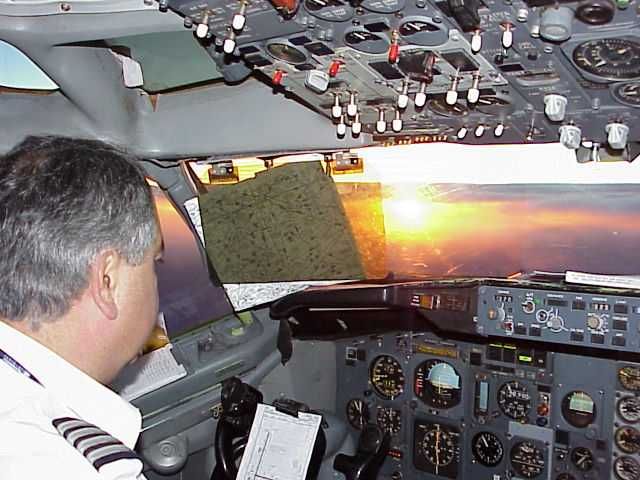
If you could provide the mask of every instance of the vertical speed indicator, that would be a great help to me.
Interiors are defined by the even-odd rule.
[[[382,355],[375,358],[372,363],[370,369],[370,381],[375,392],[382,398],[392,400],[404,392],[404,385],[405,381],[404,374],[401,364],[394,358],[388,355]]]

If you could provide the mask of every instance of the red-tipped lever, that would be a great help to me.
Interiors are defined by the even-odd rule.
[[[392,33],[392,39],[388,54],[389,63],[395,64],[398,60],[399,55],[398,32],[394,30]]]
[[[284,72],[281,70],[276,70],[273,75],[272,78],[272,82],[274,86],[280,86],[282,83],[284,75]]]
[[[328,75],[332,78],[336,77],[339,72],[342,62],[338,60],[333,60],[329,66]]]

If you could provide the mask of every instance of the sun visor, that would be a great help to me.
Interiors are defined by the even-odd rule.
[[[255,178],[231,185],[217,185],[199,198],[206,249],[222,283],[275,282],[310,280],[340,280],[365,278],[365,272],[351,228],[335,184],[325,173],[320,162],[304,162],[285,165],[258,173]]]

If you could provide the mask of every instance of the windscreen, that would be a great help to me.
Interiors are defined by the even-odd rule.
[[[354,168],[338,172],[329,168],[340,205],[330,206],[346,219],[362,268],[361,278],[418,278],[461,276],[509,276],[518,272],[575,270],[596,273],[633,275],[640,273],[640,256],[635,252],[640,244],[640,165],[632,163],[602,163],[578,164],[571,152],[557,145],[475,147],[458,145],[435,144],[431,145],[364,149],[357,152],[360,160],[353,163]],[[281,263],[270,273],[269,282],[292,282],[300,280],[338,280],[343,266],[353,261],[348,250],[344,256],[327,257],[326,271],[338,272],[332,277],[311,277],[299,268],[306,263],[290,257],[291,270]],[[314,263],[314,242],[332,243],[331,234],[320,239],[296,238],[283,239],[303,245],[300,254],[311,268]],[[268,186],[270,178],[261,162],[256,161],[253,170],[249,163],[244,164],[244,179],[237,175],[236,182],[251,182],[255,171]],[[299,202],[284,203],[282,209],[297,213],[303,223],[312,224],[318,219],[313,207],[301,212]],[[222,265],[213,261],[222,281],[228,284],[251,283],[250,279],[229,276]],[[213,184],[209,188],[228,188],[229,199],[233,198],[231,187]],[[264,218],[264,196],[260,196],[254,208],[261,206]],[[247,202],[241,208],[251,210],[253,203]],[[302,159],[280,159],[283,164]],[[254,258],[270,254],[267,248]],[[258,282],[267,282],[262,271]],[[212,226],[225,221],[219,217]],[[282,168],[276,163],[270,170]],[[273,175],[274,186],[279,179]]]

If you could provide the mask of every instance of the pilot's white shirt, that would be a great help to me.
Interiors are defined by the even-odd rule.
[[[0,361],[0,480],[12,480],[63,479],[67,480],[102,479],[142,480],[142,463],[132,450],[138,438],[141,426],[141,415],[137,409],[117,395],[36,341],[0,321],[0,348],[34,376],[41,384],[22,374],[4,361]]]

